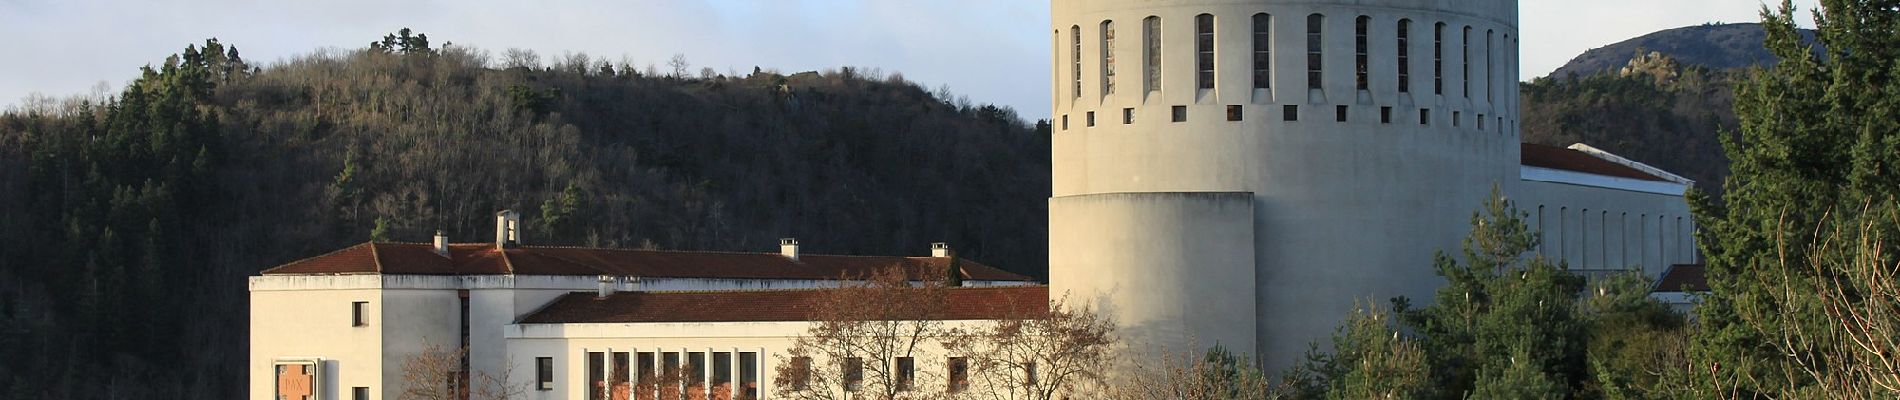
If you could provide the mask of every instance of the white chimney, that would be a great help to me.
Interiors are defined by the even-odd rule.
[[[497,248],[505,248],[517,246],[521,244],[521,235],[520,218],[519,214],[511,210],[502,210],[496,214],[496,220],[495,241]]]
[[[633,276],[621,277],[621,291],[628,292],[639,292],[643,290],[642,285],[642,279],[639,277]]]
[[[615,293],[618,280],[612,276],[602,275],[598,277],[598,288],[597,297],[605,299]]]
[[[950,257],[951,248],[946,242],[937,242],[932,244],[931,257],[939,258]]]
[[[437,254],[445,257],[449,256],[448,239],[444,232],[439,229],[435,234],[433,243],[434,250]]]
[[[793,238],[781,238],[781,255],[796,262],[799,258],[799,248],[798,241]]]

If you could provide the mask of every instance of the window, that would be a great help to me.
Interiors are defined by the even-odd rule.
[[[1082,73],[1081,33],[1078,26],[1071,26],[1071,45],[1072,51],[1071,56],[1071,64],[1072,98],[1079,99],[1081,95],[1082,83],[1081,73]]]
[[[1409,34],[1411,22],[1409,19],[1401,19],[1397,25],[1397,83],[1399,93],[1409,93],[1410,80]]]
[[[636,358],[636,365],[638,374],[637,378],[637,382],[640,387],[648,387],[655,384],[659,376],[656,366],[655,353],[651,352],[638,352]],[[628,375],[629,370],[624,369],[625,365],[616,359],[616,376],[611,380],[621,384],[627,381],[624,375]],[[622,353],[618,353],[615,358],[623,357]]]
[[[606,387],[609,393],[623,387],[628,387],[629,376],[632,371],[630,352],[611,352],[610,361],[611,368],[608,373],[608,383]],[[640,382],[643,386],[651,381],[647,376],[651,371],[651,366],[646,363],[651,360],[648,353],[639,353],[642,361],[640,372]]]
[[[1434,28],[1434,36],[1433,40],[1434,46],[1433,54],[1434,76],[1434,93],[1438,95],[1444,95],[1444,90],[1443,41],[1445,23],[1437,23]]]
[[[1271,15],[1264,13],[1259,13],[1252,16],[1253,46],[1253,87],[1257,89],[1267,89],[1271,87]]]
[[[758,353],[754,352],[739,352],[739,370],[740,375],[739,380],[741,391],[744,399],[758,399],[759,373],[759,360]]]
[[[368,302],[360,301],[352,302],[352,327],[363,327],[367,326],[367,322],[365,313]]]
[[[1093,127],[1096,125],[1095,112],[1090,111],[1085,114],[1086,115],[1085,122],[1087,127]]]
[[[1325,17],[1320,14],[1310,14],[1307,20],[1308,68],[1308,85],[1310,89],[1322,89],[1323,57],[1323,26]]]
[[[1227,108],[1227,121],[1242,121],[1243,117],[1242,112],[1243,110],[1241,105],[1229,105]]]
[[[1025,377],[1025,381],[1028,386],[1034,386],[1038,384],[1038,372],[1037,363],[1033,362],[1024,363]]]
[[[1186,122],[1188,117],[1187,112],[1187,107],[1182,105],[1178,105],[1171,108],[1172,120],[1174,122]]]
[[[712,352],[711,357],[712,377],[711,384],[715,387],[732,384],[732,352]]]
[[[1061,129],[1065,131],[1069,129],[1069,120],[1068,115],[1064,114],[1066,115],[1061,115],[1060,119]]]
[[[1113,21],[1102,21],[1101,26],[1101,39],[1100,44],[1102,48],[1101,52],[1103,81],[1102,82],[1102,92],[1104,96],[1111,95],[1115,93],[1115,58],[1114,54],[1115,42],[1115,33]]]
[[[896,366],[895,381],[898,391],[908,391],[912,390],[915,377],[915,369],[914,358],[910,357],[898,357],[896,360]]]
[[[1481,131],[1485,129],[1486,123],[1486,119],[1484,114],[1479,114],[1476,119],[1477,129]]]
[[[1462,87],[1464,97],[1470,98],[1471,86],[1470,80],[1471,74],[1470,52],[1471,26],[1465,26],[1462,32],[1461,52],[1462,68]]]
[[[1162,41],[1161,20],[1157,17],[1151,16],[1144,19],[1143,25],[1145,57],[1145,74],[1146,90],[1151,91],[1158,91],[1162,89]]]
[[[1285,105],[1283,108],[1283,120],[1289,122],[1298,121],[1298,105]]]
[[[792,389],[800,391],[808,390],[809,386],[811,369],[811,357],[795,357],[791,359],[791,374],[788,378]]]
[[[352,400],[370,400],[369,388],[367,387],[352,387]]]
[[[1419,118],[1419,123],[1422,125],[1430,125],[1430,109],[1420,109]]]
[[[1210,14],[1201,14],[1196,16],[1196,50],[1197,84],[1200,89],[1213,89],[1215,76],[1214,49],[1215,38],[1214,33],[1214,17]]]
[[[1336,122],[1347,122],[1349,114],[1349,106],[1344,105],[1336,106]]]
[[[1392,107],[1386,106],[1388,107],[1381,107],[1380,112],[1380,118],[1382,124],[1390,124],[1392,120]]]
[[[1487,30],[1486,35],[1486,55],[1485,62],[1487,102],[1495,102],[1495,91],[1493,89],[1495,78],[1493,62],[1495,30]],[[1482,120],[1480,124],[1480,129],[1482,129]]]
[[[688,373],[685,380],[689,387],[700,387],[706,382],[707,374],[707,363],[705,359],[705,352],[687,352]]]
[[[848,357],[843,362],[842,371],[845,390],[853,392],[859,391],[862,387],[864,377],[862,359],[855,357]]]
[[[947,391],[951,393],[956,393],[961,392],[967,389],[969,385],[968,372],[968,363],[966,358],[962,357],[951,357],[948,361],[948,386]]]
[[[554,381],[553,374],[553,357],[535,357],[536,390],[552,390]]]
[[[607,389],[605,379],[605,355],[601,352],[587,352],[587,399],[592,400],[607,400]]]
[[[1457,111],[1452,112],[1451,122],[1453,127],[1457,127],[1461,125],[1461,112]]]
[[[1123,108],[1123,122],[1125,125],[1132,124],[1134,117],[1134,108]]]
[[[1357,18],[1355,26],[1356,65],[1356,81],[1358,90],[1369,90],[1369,28],[1371,17],[1361,15]]]

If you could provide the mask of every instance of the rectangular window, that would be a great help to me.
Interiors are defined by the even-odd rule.
[[[842,370],[844,387],[846,391],[854,392],[859,391],[862,387],[864,375],[862,360],[857,357],[850,357],[843,360]]]
[[[1443,45],[1445,23],[1439,23],[1434,26],[1433,49],[1434,89],[1434,93],[1438,95],[1444,95],[1444,77],[1443,54],[1444,50]]]
[[[1471,98],[1471,67],[1470,56],[1471,26],[1466,26],[1463,30],[1461,46],[1462,72],[1463,95],[1467,98]]]
[[[896,360],[896,368],[895,377],[896,389],[900,391],[909,391],[913,389],[915,374],[915,369],[914,358],[910,357],[898,357]]]
[[[1271,14],[1259,13],[1252,16],[1253,42],[1253,87],[1257,89],[1267,89],[1271,87]]]
[[[1024,364],[1025,370],[1025,381],[1027,385],[1032,387],[1038,384],[1039,374],[1036,362],[1028,362]]]
[[[701,387],[706,382],[707,372],[707,364],[704,352],[688,352],[686,362],[688,371],[685,377],[688,385],[692,387]]]
[[[363,327],[367,326],[367,322],[365,313],[368,302],[358,301],[352,303],[352,327]]]
[[[1369,27],[1371,18],[1367,16],[1359,16],[1356,21],[1355,28],[1355,36],[1356,82],[1358,90],[1369,90]]]
[[[1134,117],[1134,108],[1123,108],[1123,122],[1125,125],[1132,124]]]
[[[1060,119],[1061,129],[1065,131],[1069,129],[1069,120],[1068,115],[1064,114],[1066,115],[1061,115]]]
[[[1486,34],[1486,52],[1485,57],[1486,86],[1487,102],[1495,102],[1495,96],[1494,83],[1496,82],[1493,63],[1494,55],[1494,43],[1495,31],[1488,30]],[[1482,123],[1480,123],[1480,129],[1482,129]]]
[[[1115,79],[1116,75],[1114,50],[1115,46],[1115,29],[1112,21],[1104,21],[1101,25],[1101,45],[1102,73],[1103,77],[1102,88],[1104,96],[1115,94]]]
[[[1347,122],[1349,113],[1349,106],[1344,105],[1336,106],[1336,122]]]
[[[1323,28],[1325,16],[1318,14],[1313,14],[1308,17],[1307,26],[1308,62],[1308,85],[1310,89],[1322,89],[1323,63]]]
[[[1403,19],[1398,22],[1397,31],[1397,77],[1398,91],[1401,93],[1409,93],[1410,81],[1409,32],[1411,23],[1410,19]]]
[[[660,375],[675,377],[680,379],[684,378],[684,372],[679,352],[664,352],[661,356],[661,367],[655,371]]]
[[[1197,34],[1196,57],[1198,87],[1202,89],[1213,89],[1215,76],[1215,61],[1214,45],[1215,41],[1214,26],[1214,17],[1210,14],[1201,14],[1196,17],[1196,30]]]
[[[1093,127],[1096,125],[1095,116],[1095,112],[1091,111],[1086,112],[1086,117],[1085,119],[1087,127]]]
[[[1145,79],[1148,91],[1159,91],[1162,87],[1162,41],[1161,20],[1157,17],[1151,16],[1144,19],[1145,55]]]
[[[1477,125],[1477,129],[1481,131],[1485,129],[1486,125],[1486,119],[1484,114],[1478,114],[1476,121]]]
[[[553,374],[553,357],[535,357],[536,390],[552,390],[554,381]]]
[[[652,352],[639,352],[637,355],[637,382],[640,387],[650,387],[656,383],[660,373],[656,367],[656,354]],[[625,378],[616,378],[615,381],[620,382],[625,382]],[[625,371],[617,372],[622,375],[626,375]]]
[[[1419,123],[1422,125],[1430,125],[1430,109],[1420,109],[1419,116]]]
[[[1072,26],[1071,31],[1071,46],[1072,50],[1071,54],[1072,66],[1071,70],[1072,90],[1072,98],[1079,99],[1081,95],[1082,83],[1081,73],[1082,71],[1081,33],[1078,26]]]
[[[732,381],[732,353],[728,352],[713,352],[711,355],[712,379],[711,383],[716,387],[724,385],[729,385]]]
[[[1283,120],[1289,122],[1298,121],[1298,105],[1285,105],[1283,108]]]
[[[369,400],[370,398],[369,387],[352,387],[352,400]]]
[[[1381,124],[1390,124],[1392,119],[1392,107],[1381,107],[1380,111],[1381,119]]]
[[[743,399],[759,399],[759,360],[758,353],[754,352],[739,352],[739,370],[740,376],[739,382]]]
[[[792,389],[799,391],[808,390],[810,381],[810,375],[812,371],[811,366],[812,359],[809,357],[793,357],[791,360],[791,374],[788,378]]]
[[[1243,110],[1241,105],[1229,105],[1227,108],[1227,121],[1242,121],[1243,116],[1242,113]]]
[[[1461,125],[1461,112],[1457,111],[1453,111],[1451,118],[1452,126],[1457,127]]]
[[[958,393],[967,390],[969,386],[968,369],[968,363],[966,358],[962,357],[951,357],[948,361],[948,386],[947,391],[951,393]]]
[[[632,373],[630,352],[611,352],[610,361],[611,368],[608,373],[608,381],[607,390],[611,393],[622,388],[629,388],[629,377]],[[647,382],[646,374],[651,370],[650,366],[643,365],[639,372],[642,385]],[[641,353],[643,360],[645,355],[650,353]]]
[[[1172,121],[1175,122],[1186,122],[1188,117],[1186,106],[1177,105],[1171,107]]]
[[[607,390],[605,378],[606,374],[605,369],[605,353],[601,352],[587,352],[587,399],[592,400],[607,400]]]

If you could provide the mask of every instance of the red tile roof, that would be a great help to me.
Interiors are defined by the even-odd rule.
[[[888,267],[897,267],[907,271],[914,280],[928,277],[947,267],[950,258],[806,255],[795,261],[775,253],[696,252],[558,247],[520,247],[501,250],[490,244],[452,244],[448,256],[436,255],[431,244],[409,243],[364,243],[327,254],[288,263],[262,272],[266,275],[325,274],[464,275],[601,275],[676,278],[761,279],[834,279],[864,276]],[[964,280],[1029,281],[1033,279],[965,259],[960,261]]]
[[[602,299],[592,292],[575,292],[557,299],[542,309],[523,318],[519,323],[536,324],[582,323],[740,322],[811,321],[829,288],[798,290],[659,292],[621,292]],[[963,320],[1029,318],[1047,313],[1049,296],[1047,286],[1014,286],[1010,287],[965,287],[948,289],[945,293],[945,308],[937,318],[943,320]]]
[[[1521,165],[1562,170],[1615,177],[1654,181],[1668,181],[1668,180],[1619,163],[1609,161],[1581,152],[1567,148],[1524,143],[1521,147]]]
[[[1669,293],[1682,293],[1705,292],[1710,290],[1706,276],[1706,266],[1699,264],[1681,264],[1673,266],[1666,270],[1658,281],[1654,292]]]

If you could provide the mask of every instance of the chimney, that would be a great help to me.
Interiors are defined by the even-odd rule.
[[[598,277],[598,287],[597,298],[604,299],[615,293],[618,279],[612,276],[602,275]]]
[[[639,292],[643,290],[642,283],[642,279],[639,277],[633,276],[621,277],[621,291],[630,292]]]
[[[511,210],[505,209],[496,213],[496,219],[495,242],[497,248],[509,248],[521,245],[520,218],[519,214]]]
[[[946,242],[937,242],[932,244],[931,253],[931,257],[938,258],[951,257],[951,248]]]
[[[449,256],[448,239],[444,232],[438,229],[435,234],[433,243],[434,250],[438,255],[446,257]]]
[[[782,238],[780,243],[781,249],[781,255],[791,260],[795,261],[799,260],[799,246],[798,241],[794,238]]]

